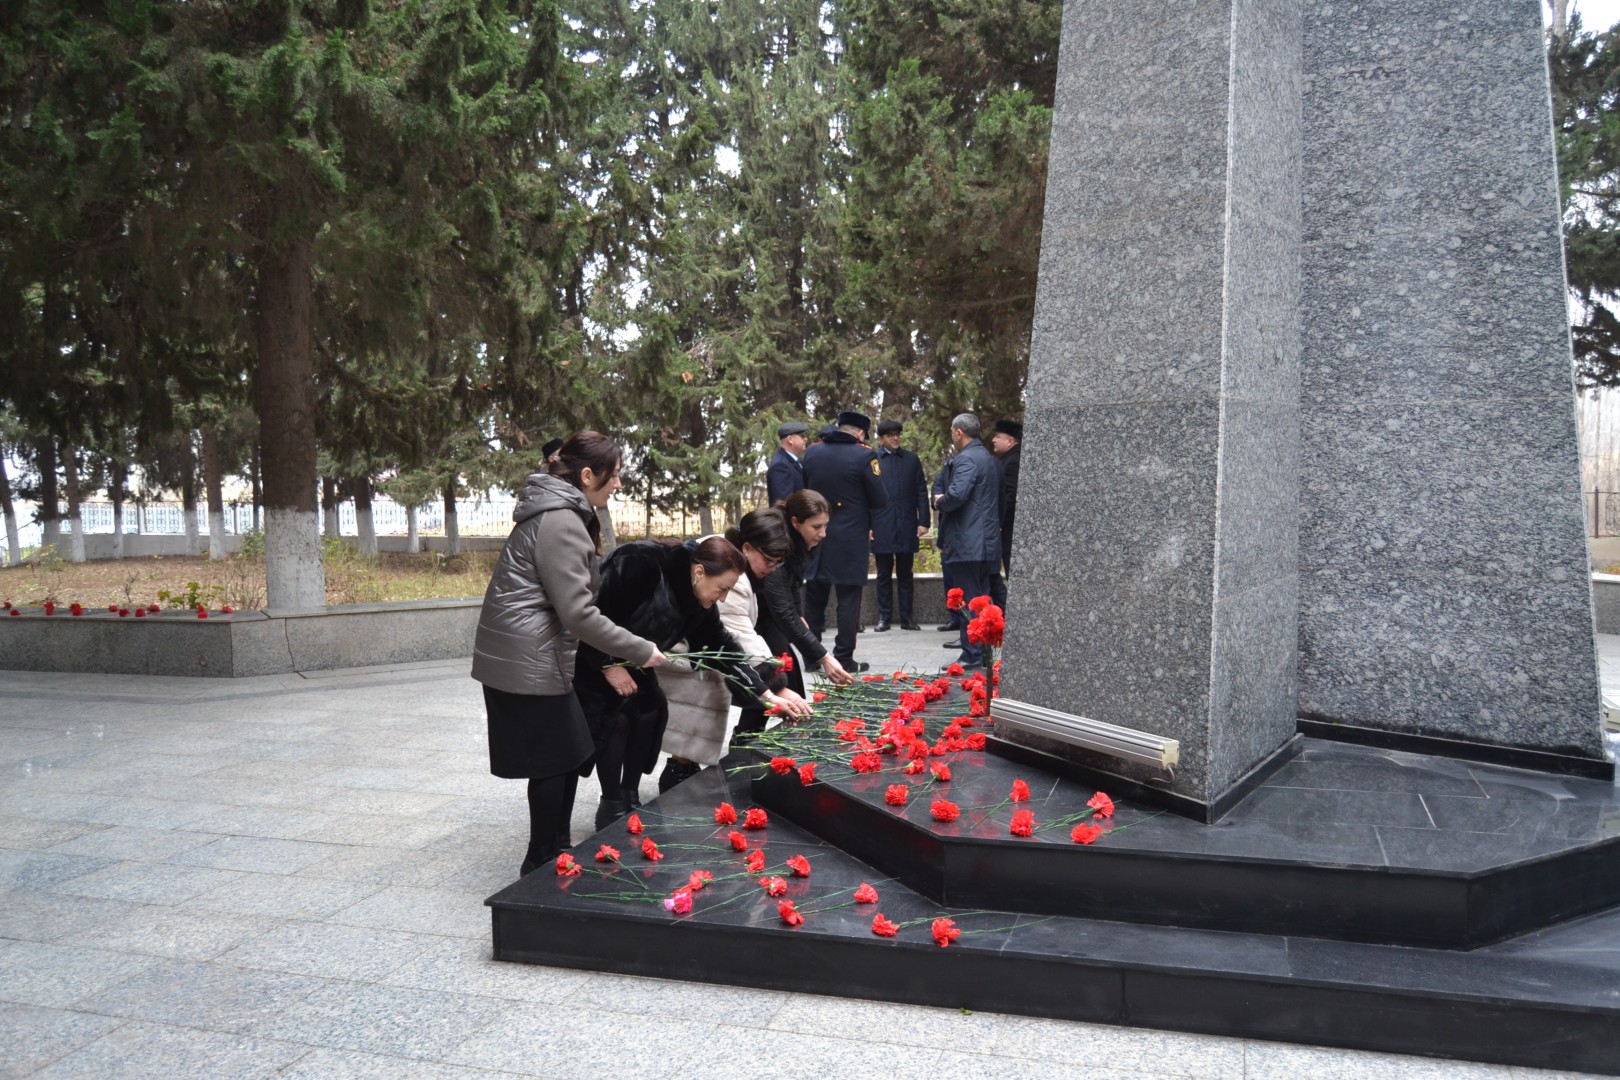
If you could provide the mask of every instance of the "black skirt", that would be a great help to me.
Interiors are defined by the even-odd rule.
[[[488,721],[490,770],[493,775],[504,778],[547,778],[579,769],[594,757],[595,751],[589,726],[574,692],[551,696],[513,694],[487,686],[483,687]]]

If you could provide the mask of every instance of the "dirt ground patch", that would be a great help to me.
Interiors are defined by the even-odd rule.
[[[105,608],[111,604],[157,603],[164,607],[189,608],[200,602],[213,609],[225,603],[243,611],[263,607],[264,599],[263,559],[235,556],[219,562],[187,556],[155,556],[70,564],[59,560],[0,569],[0,599],[21,606],[39,605],[50,599],[64,605],[76,601],[90,608]],[[376,563],[362,560],[348,547],[326,558],[327,604],[366,603],[393,600],[482,597],[498,552],[472,552],[452,559],[436,554],[384,553]]]

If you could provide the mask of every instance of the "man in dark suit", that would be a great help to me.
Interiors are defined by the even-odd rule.
[[[901,447],[902,424],[894,420],[885,420],[878,425],[879,448],[878,455],[882,482],[888,496],[888,505],[874,514],[872,549],[876,565],[877,632],[891,629],[895,588],[891,577],[898,580],[899,622],[904,630],[920,630],[914,618],[913,568],[920,537],[926,534],[931,522],[928,487],[920,461],[915,453]]]
[[[772,506],[806,486],[802,461],[805,453],[807,425],[801,422],[789,421],[778,425],[779,448],[769,463],[767,475],[767,495],[768,501]]]
[[[990,444],[992,451],[1000,463],[1001,473],[1001,573],[996,577],[993,595],[994,602],[1005,609],[1007,605],[1007,580],[1010,575],[1010,555],[1014,524],[1021,452],[1022,424],[1009,418],[996,421]]]
[[[866,415],[849,411],[838,414],[836,429],[807,451],[804,460],[805,486],[822,494],[829,503],[830,517],[826,537],[814,552],[806,576],[806,615],[812,632],[819,637],[824,630],[829,594],[837,587],[837,634],[832,655],[851,673],[869,669],[867,664],[855,662],[853,655],[859,628],[862,591],[867,579],[874,509],[882,509],[888,502],[877,454],[863,442],[871,423]]]
[[[996,460],[980,440],[981,426],[976,416],[964,412],[953,419],[949,438],[956,452],[946,463],[940,493],[934,496],[934,508],[939,516],[939,535],[943,562],[950,567],[956,587],[962,588],[965,600],[991,595],[993,577],[1000,562],[1000,470]],[[964,630],[958,662],[970,667],[983,663],[982,648],[969,642]]]

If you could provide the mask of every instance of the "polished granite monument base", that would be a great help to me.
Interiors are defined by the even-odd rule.
[[[1120,802],[1103,835],[1088,847],[1071,842],[1068,826],[1093,792],[984,753],[949,754],[950,782],[902,774],[893,756],[879,773],[853,774],[825,763],[812,783],[764,767],[766,753],[734,753],[729,777],[712,768],[640,810],[645,836],[630,836],[623,821],[573,849],[582,873],[562,878],[548,866],[491,897],[495,958],[664,977],[1566,1069],[1620,1073],[1620,801],[1612,784],[1310,740],[1302,753],[1216,827]],[[770,812],[763,830],[714,823],[721,801]],[[758,880],[779,876],[805,923],[789,927]],[[683,915],[661,905],[698,870],[714,874]],[[1038,824],[1063,824],[1021,839],[1007,833],[1013,810],[1031,808]],[[749,873],[727,839],[734,830],[766,859],[764,871]],[[941,949],[929,932],[935,918],[953,918],[963,936]],[[961,817],[946,825],[929,816],[935,797],[957,803]],[[621,850],[621,863],[598,863],[591,857],[604,842]],[[1029,802],[1005,801],[1014,777],[1030,785]],[[853,891],[864,881],[878,890],[877,904],[856,904]],[[899,927],[893,939],[873,934],[876,912]],[[883,801],[892,784],[908,786],[905,805]],[[812,873],[795,877],[786,860],[802,853]],[[639,848],[650,836],[665,858],[649,862]]]

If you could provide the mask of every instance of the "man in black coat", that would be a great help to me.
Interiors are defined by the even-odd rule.
[[[895,588],[891,577],[898,580],[899,620],[903,630],[920,630],[914,618],[914,592],[913,569],[920,538],[927,533],[931,522],[928,487],[920,461],[915,453],[901,447],[902,424],[894,420],[885,420],[878,425],[879,448],[878,455],[882,482],[888,496],[888,505],[874,514],[872,549],[876,564],[877,632],[891,629]]]
[[[993,579],[1001,559],[1000,522],[1000,470],[996,460],[980,441],[981,427],[976,416],[964,412],[953,419],[949,438],[956,452],[946,463],[941,492],[934,496],[934,508],[939,517],[939,538],[942,560],[951,570],[955,586],[962,589],[965,601],[981,596],[992,596]],[[969,642],[964,629],[958,662],[970,667],[983,663],[982,648]]]
[[[1020,462],[1022,423],[1009,419],[996,421],[990,447],[1001,464],[1001,566],[1004,574],[1010,572],[1010,557],[1015,515]]]
[[[805,453],[807,425],[801,422],[789,421],[778,425],[779,448],[769,463],[767,475],[767,497],[770,505],[774,505],[806,486],[802,461]]]
[[[888,504],[877,454],[863,443],[871,422],[864,414],[845,411],[837,415],[838,428],[808,450],[804,458],[805,486],[819,493],[829,501],[830,517],[826,537],[814,552],[807,574],[806,608],[811,631],[820,637],[824,630],[828,598],[835,586],[837,594],[837,634],[832,654],[850,673],[867,670],[869,665],[855,663],[853,655],[860,623],[861,599],[870,560],[873,511]]]

